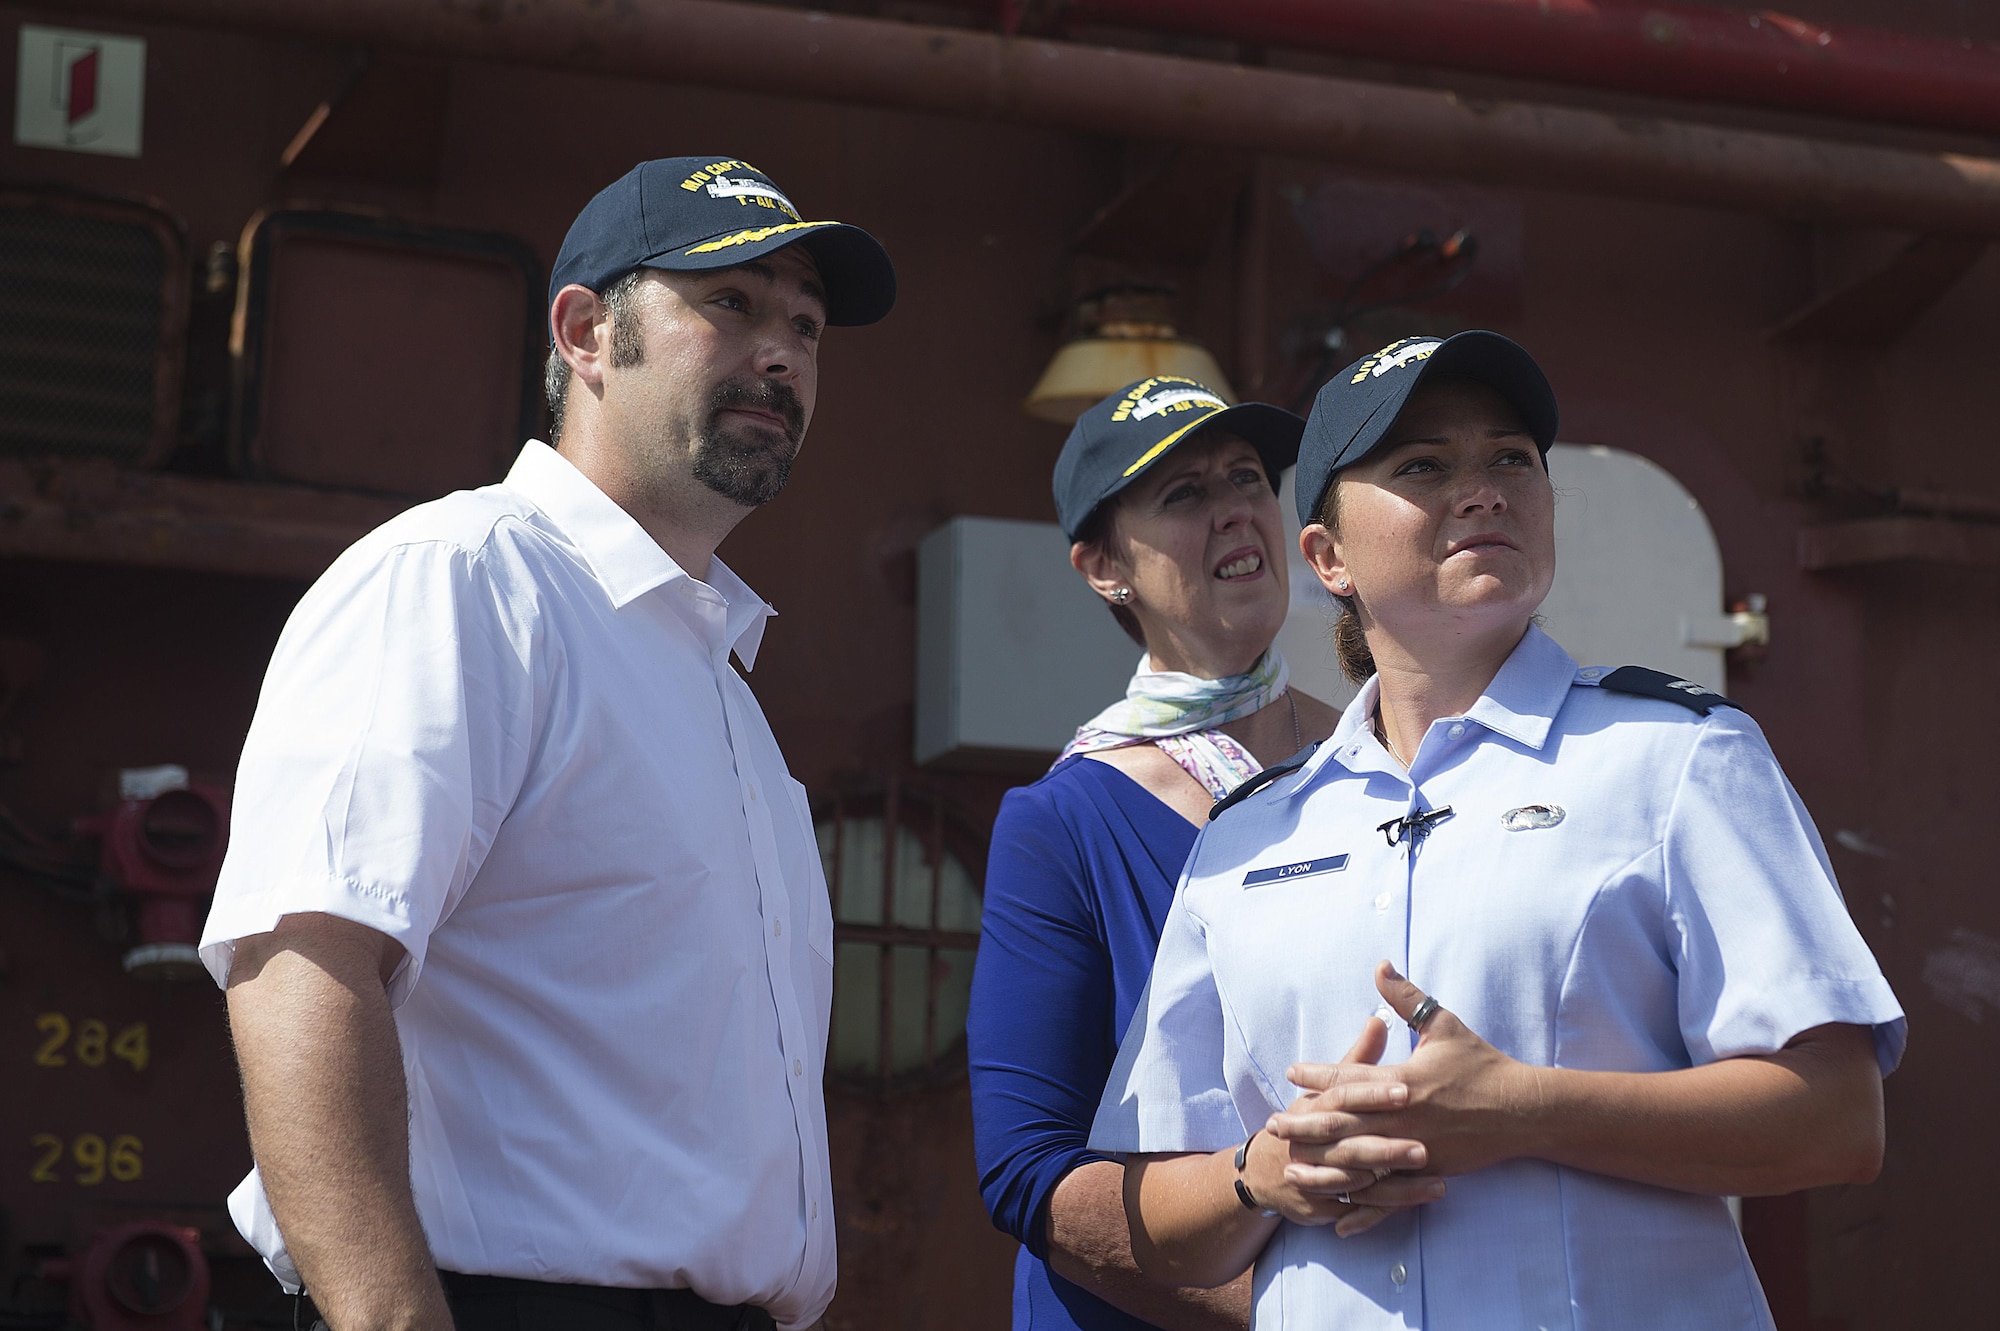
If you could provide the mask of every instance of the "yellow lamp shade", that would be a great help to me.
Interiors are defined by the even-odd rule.
[[[1188,341],[1150,338],[1086,337],[1062,345],[1023,405],[1032,417],[1071,426],[1080,415],[1108,395],[1137,380],[1158,375],[1176,375],[1198,381],[1232,404],[1237,400],[1217,361],[1202,346]]]

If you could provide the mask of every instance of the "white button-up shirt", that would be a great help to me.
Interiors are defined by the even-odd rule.
[[[770,608],[717,560],[707,584],[688,575],[622,510],[554,450],[530,441],[505,483],[416,507],[346,551],[301,601],[279,641],[240,764],[230,846],[201,950],[217,982],[226,983],[235,940],[271,930],[285,914],[326,911],[393,937],[407,954],[389,986],[408,1079],[414,1200],[438,1266],[460,1272],[629,1287],[688,1287],[715,1303],[763,1305],[787,1328],[811,1324],[831,1301],[836,1263],[822,1078],[831,996],[832,919],[804,788],[790,776],[760,708],[727,656],[752,666]],[[240,1224],[282,1277],[293,1274],[254,1173],[231,1202]]]
[[[1283,1077],[1291,1061],[1335,1062],[1371,1013],[1390,1017],[1372,983],[1373,964],[1384,957],[1503,1052],[1534,1065],[1652,1073],[1776,1051],[1801,1031],[1832,1021],[1873,1027],[1884,1073],[1901,1058],[1905,1018],[1846,911],[1818,835],[1752,719],[1726,706],[1705,716],[1673,703],[1610,692],[1533,627],[1482,697],[1465,715],[1433,722],[1405,774],[1370,731],[1378,691],[1371,681],[1307,765],[1207,825],[1164,927],[1157,963],[1106,1090],[1090,1145],[1112,1152],[1208,1151],[1233,1146],[1299,1094]],[[1282,1224],[1254,1270],[1257,1327],[1490,1331],[1644,1327],[1750,1331],[1772,1321],[1725,1202],[1523,1158],[1453,1180],[1446,1198],[1343,1240],[1330,1228]],[[1423,838],[1390,846],[1378,824],[1450,807]],[[1386,1063],[1407,1058],[1415,1039],[1395,1022]]]

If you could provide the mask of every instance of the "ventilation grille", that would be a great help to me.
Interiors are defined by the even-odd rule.
[[[170,225],[135,209],[23,202],[17,197],[0,201],[0,452],[18,455],[98,456],[136,464],[160,461],[172,439],[177,367],[167,348],[169,330],[177,330],[179,268],[176,238]]]

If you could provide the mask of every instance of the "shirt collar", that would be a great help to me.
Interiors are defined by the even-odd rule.
[[[1548,732],[1575,679],[1577,664],[1563,648],[1533,623],[1479,699],[1465,712],[1465,718],[1531,749],[1540,750],[1546,742]],[[1309,786],[1325,763],[1336,760],[1351,771],[1394,770],[1373,736],[1372,721],[1379,698],[1379,677],[1370,677],[1343,713],[1333,732],[1308,761],[1283,794],[1294,793]]]
[[[568,460],[540,440],[528,440],[503,484],[533,504],[577,547],[615,608],[620,609],[647,593],[681,579],[699,589],[705,584],[693,578],[623,509]],[[718,558],[713,558],[706,586],[725,601],[724,644],[735,652],[746,670],[752,670],[768,619],[777,613]]]
[[[1576,677],[1577,664],[1564,648],[1532,623],[1523,637],[1482,695],[1466,713],[1466,718],[1529,748],[1542,749],[1557,711],[1561,708]]]
[[[1284,794],[1295,793],[1312,784],[1320,771],[1328,762],[1337,761],[1350,771],[1359,773],[1376,770],[1400,772],[1374,738],[1372,724],[1379,697],[1379,677],[1371,676],[1361,687],[1355,698],[1346,707],[1330,736],[1320,745],[1300,771],[1293,785]]]
[[[746,671],[752,671],[769,619],[778,613],[717,557],[712,557],[708,585],[724,598],[726,607],[724,636]]]

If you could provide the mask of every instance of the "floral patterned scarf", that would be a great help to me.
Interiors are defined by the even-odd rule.
[[[1218,727],[1254,713],[1285,693],[1290,670],[1274,646],[1246,673],[1213,680],[1178,672],[1151,670],[1149,654],[1142,656],[1123,701],[1111,705],[1080,728],[1059,758],[1152,742],[1219,799],[1262,767],[1247,750]]]

